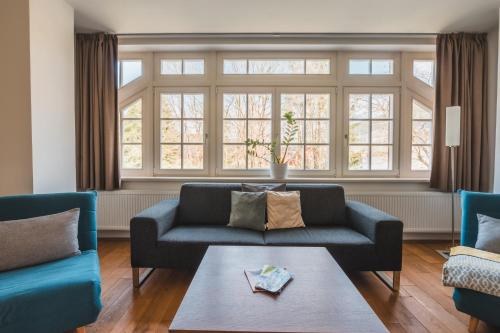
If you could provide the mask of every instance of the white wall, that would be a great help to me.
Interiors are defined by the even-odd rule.
[[[30,0],[29,6],[30,26],[31,103],[32,139],[33,173],[33,192],[38,193],[71,191],[75,191],[76,182],[75,147],[74,61],[74,9],[63,0]]]

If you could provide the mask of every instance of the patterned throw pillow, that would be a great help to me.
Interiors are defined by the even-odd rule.
[[[264,232],[265,228],[266,193],[262,192],[245,192],[231,191],[231,207],[230,220],[228,226],[233,227],[250,229]]]
[[[267,229],[269,230],[276,229],[305,227],[301,214],[300,191],[280,192],[269,191],[267,194],[267,212],[268,218]]]
[[[480,214],[477,214],[478,224],[478,229],[477,240],[475,246],[477,248],[486,251],[500,254],[500,220],[492,217]]]

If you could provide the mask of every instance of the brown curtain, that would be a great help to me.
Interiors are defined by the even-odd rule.
[[[431,179],[431,187],[444,191],[451,191],[451,181],[449,148],[445,146],[445,118],[447,106],[461,106],[461,141],[460,146],[456,148],[455,160],[456,188],[477,191],[489,191],[489,173],[487,101],[487,43],[486,34],[478,34],[458,33],[456,34],[442,34],[437,37],[436,93],[435,114],[434,146]]]
[[[76,109],[77,179],[77,189],[82,190],[94,189],[99,190],[113,190],[120,187],[119,163],[118,122],[117,103],[117,37],[113,35],[100,33],[98,34],[77,34],[75,51]]]

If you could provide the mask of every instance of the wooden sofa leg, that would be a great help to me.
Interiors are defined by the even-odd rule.
[[[400,288],[400,271],[393,271],[392,281],[384,272],[378,271],[374,271],[373,273],[385,284],[393,291],[395,292],[399,292]]]
[[[477,329],[479,323],[479,319],[475,318],[476,317],[471,316],[469,321],[469,325],[468,330],[470,333],[475,333]]]
[[[84,333],[86,332],[86,328],[84,327],[80,327],[75,329],[75,333]]]
[[[154,270],[154,268],[146,268],[141,275],[140,268],[134,267],[132,269],[132,276],[133,284],[134,288],[139,288],[145,281],[150,275]]]

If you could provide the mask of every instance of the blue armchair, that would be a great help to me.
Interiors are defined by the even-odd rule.
[[[10,271],[0,272],[0,332],[6,333],[17,332],[58,333],[76,329],[80,332],[84,331],[84,326],[95,321],[102,307],[100,297],[100,274],[97,250],[96,223],[96,192],[86,192],[84,193],[69,193],[0,197],[0,221],[20,219],[57,213],[74,208],[80,208],[78,238],[81,255]]]
[[[462,214],[461,237],[461,245],[470,247],[474,247],[477,239],[478,227],[477,215],[478,213],[490,216],[496,218],[500,218],[500,194],[461,191]],[[469,332],[475,332],[479,320],[495,326],[500,326],[500,298],[467,289],[455,288],[453,296],[456,308],[460,311],[471,315],[469,326]]]

